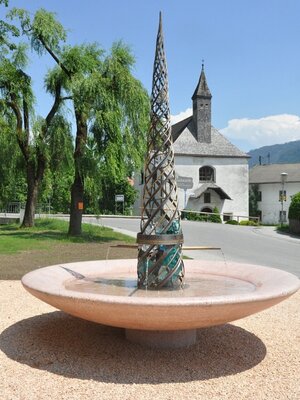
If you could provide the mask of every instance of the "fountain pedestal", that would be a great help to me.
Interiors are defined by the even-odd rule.
[[[127,340],[133,343],[137,343],[143,345],[153,348],[163,349],[174,348],[181,348],[188,347],[196,343],[196,329],[187,330],[169,331],[158,331],[140,330],[126,329],[125,334]]]

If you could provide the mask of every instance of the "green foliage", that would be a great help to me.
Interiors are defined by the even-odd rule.
[[[48,118],[34,117],[34,97],[32,91],[30,78],[25,72],[27,60],[25,44],[15,44],[10,38],[23,34],[29,38],[32,48],[40,54],[47,52],[56,63],[56,67],[49,71],[45,79],[45,90],[55,97],[61,87],[62,91],[59,95],[72,101],[77,122],[77,133],[85,124],[89,129],[88,135],[82,136],[76,143],[76,168],[86,185],[85,200],[86,210],[93,212],[103,209],[113,213],[114,205],[106,193],[123,191],[126,199],[125,208],[128,213],[135,197],[135,190],[127,184],[126,178],[142,166],[146,145],[146,134],[148,130],[150,102],[146,91],[132,73],[135,60],[129,48],[121,42],[115,43],[107,54],[98,44],[88,44],[62,47],[61,43],[66,40],[66,32],[53,13],[40,9],[32,16],[27,10],[14,8],[9,12],[8,17],[20,25],[11,25],[4,21],[0,22],[0,42],[3,51],[0,57],[0,81],[2,100],[0,106],[7,114],[7,118],[14,117],[14,111],[9,109],[6,99],[12,95],[23,116],[24,100],[30,113],[30,127],[23,127],[17,139],[24,157],[37,169],[42,157],[50,169],[46,170],[38,200],[44,203],[50,200],[54,211],[68,211],[71,181],[74,174],[74,148],[68,126],[61,113],[49,123]]]
[[[283,225],[279,224],[281,225],[276,226],[276,230],[280,232],[286,233],[290,233],[290,228],[288,224],[281,224]]]
[[[32,47],[38,54],[42,54],[46,52],[46,46],[52,51],[59,51],[60,42],[66,40],[66,32],[62,25],[57,21],[55,13],[49,12],[44,9],[37,10],[32,20],[28,11],[24,9],[13,8],[7,16],[11,19],[18,19],[20,23],[22,32],[30,38]]]
[[[213,213],[210,217],[210,222],[217,223],[222,223],[222,219],[221,218],[220,213],[217,207],[214,207],[213,212]]]
[[[208,219],[207,215],[199,214],[201,213],[194,212],[187,210],[183,210],[181,213],[181,218],[184,219],[191,221],[207,221]]]
[[[66,75],[67,74],[62,73],[61,68],[57,66],[55,66],[46,73],[44,80],[44,84],[45,90],[53,96],[54,96],[58,85],[60,85],[64,88],[68,88],[68,79]]]
[[[47,138],[47,146],[45,150],[48,160],[49,169],[46,171],[39,198],[39,202],[43,204],[50,204],[51,208],[51,212],[58,213],[69,213],[70,195],[70,189],[72,182],[74,173],[73,156],[74,147],[71,129],[71,125],[62,114],[57,114],[54,118],[50,127],[49,128]]]
[[[0,59],[5,57],[9,52],[10,51],[14,50],[16,46],[11,40],[11,36],[14,37],[18,37],[20,34],[19,30],[15,25],[11,24],[4,20],[0,19],[0,45],[1,49],[0,54]],[[8,1],[6,0],[0,0],[0,5],[3,3],[4,7],[8,7]]]
[[[259,191],[259,185],[257,184],[251,184],[249,190],[249,214],[254,217],[259,215],[258,205]]]
[[[66,32],[62,25],[58,22],[54,13],[46,11],[45,9],[40,9],[35,13],[31,28],[32,32],[30,33],[32,46],[39,54],[46,52],[45,46],[49,46],[52,51],[58,51],[60,42],[66,40]]]
[[[289,219],[293,219],[300,220],[300,192],[299,192],[293,196],[291,202],[288,213],[288,217]]]
[[[257,222],[250,220],[243,220],[239,222],[239,225],[244,226],[258,226]]]
[[[26,181],[23,161],[20,150],[16,144],[14,135],[14,121],[7,118],[0,114],[0,192],[0,208],[5,208],[9,202],[15,201],[19,201],[23,202],[25,200],[26,188]]]
[[[219,215],[209,214],[201,214],[198,212],[194,212],[187,210],[183,210],[181,213],[181,217],[184,219],[192,221],[204,221],[216,223],[222,223],[218,208],[216,206],[213,211],[213,213],[219,214]]]
[[[237,220],[229,220],[225,222],[227,223],[226,224],[234,225],[238,225],[239,224]]]
[[[54,101],[46,118],[35,117],[34,110],[34,98],[31,79],[26,72],[27,61],[26,45],[18,42],[14,43],[11,41],[13,36],[19,36],[20,32],[30,38],[32,48],[40,54],[46,51],[59,51],[60,42],[65,40],[66,34],[61,24],[55,19],[55,15],[42,9],[37,11],[33,18],[27,10],[14,8],[8,14],[8,18],[17,20],[20,26],[20,30],[15,26],[7,24],[0,25],[0,36],[4,38],[0,43],[5,51],[0,58],[0,72],[1,106],[5,117],[13,120],[15,143],[19,145],[24,162],[27,178],[27,190],[28,198],[32,197],[35,191],[39,192],[39,200],[43,202],[50,199],[53,186],[60,181],[66,183],[66,179],[60,179],[61,165],[67,166],[59,162],[56,156],[58,149],[58,145],[62,145],[61,140],[56,143],[55,139],[62,130],[68,131],[66,123],[62,126],[62,118],[55,120],[55,115],[59,110],[61,103],[61,82],[56,83],[54,87],[46,88],[54,97]],[[33,223],[29,216],[34,213],[35,201],[31,204],[27,200],[25,215],[27,219],[25,224],[29,226]],[[52,176],[47,170],[49,159],[53,159],[52,166],[55,161],[55,171]],[[60,190],[55,190],[55,194],[59,194],[61,199],[65,201]],[[46,176],[43,182],[45,172]],[[13,182],[17,180],[16,176]],[[41,185],[42,191],[39,191]]]
[[[27,103],[29,108],[33,108],[32,107],[34,100],[34,96],[31,87],[31,81],[29,76],[21,69],[24,65],[27,59],[26,53],[26,46],[18,45],[15,50],[11,52],[10,57],[0,60],[0,85],[2,97],[6,102],[13,100],[20,108],[24,99]]]
[[[128,48],[121,43],[113,44],[111,52],[105,58],[101,57],[101,63],[93,73],[82,78],[78,72],[73,82],[72,91],[76,110],[88,110],[89,119],[91,123],[91,132],[97,145],[98,157],[102,173],[111,177],[116,180],[123,179],[141,167],[145,153],[146,143],[146,136],[149,120],[149,99],[146,92],[139,81],[132,76],[131,71],[134,59]],[[95,47],[91,47],[87,57],[103,55]],[[84,52],[83,57],[87,56]],[[92,64],[90,61],[87,65]]]
[[[17,44],[13,52],[12,53],[12,59],[11,57],[12,63],[15,67],[23,69],[24,67],[25,69],[28,64],[28,60],[29,61],[27,53],[28,46],[24,43],[21,43]]]
[[[101,197],[99,200],[99,209],[102,214],[114,214],[116,210],[115,195],[120,194],[124,194],[124,215],[130,215],[132,210],[131,209],[132,206],[137,197],[137,192],[134,187],[130,185],[127,179],[123,179],[119,181],[113,181],[108,178],[102,181],[101,190]],[[123,214],[122,203],[117,203],[117,214]]]
[[[112,213],[115,209],[114,200],[114,194],[112,201],[111,194],[122,189],[126,195],[125,209],[128,213],[135,197],[135,192],[132,188],[128,188],[126,178],[142,166],[146,144],[146,133],[148,129],[149,117],[149,99],[146,92],[139,81],[132,76],[131,69],[134,59],[127,46],[121,43],[115,43],[112,48],[111,53],[105,56],[104,52],[97,44],[65,47],[61,55],[61,62],[69,72],[68,77],[64,71],[57,68],[49,73],[46,80],[46,86],[49,91],[53,91],[57,81],[62,82],[65,92],[73,101],[76,116],[82,115],[91,128],[87,138],[80,145],[80,158],[77,151],[76,163],[85,182],[85,192],[84,196],[85,212],[97,212],[101,210]]]

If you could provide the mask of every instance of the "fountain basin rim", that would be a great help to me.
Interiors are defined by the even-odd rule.
[[[53,265],[30,272],[23,276],[21,282],[26,289],[50,295],[73,299],[81,299],[87,301],[95,301],[105,304],[123,304],[143,306],[175,307],[204,306],[219,305],[240,303],[247,303],[270,300],[276,298],[285,298],[296,292],[300,287],[300,280],[294,275],[282,270],[268,267],[264,267],[250,264],[228,263],[225,267],[224,263],[216,262],[210,262],[195,260],[185,260],[186,272],[187,276],[191,270],[195,273],[195,266],[199,277],[203,273],[214,276],[227,277],[244,281],[255,285],[255,291],[244,293],[215,296],[169,297],[160,297],[156,298],[150,297],[131,297],[120,295],[112,295],[95,293],[79,292],[74,290],[66,289],[62,284],[73,277],[61,267],[67,267],[79,273],[85,274],[83,267],[89,267],[89,276],[91,276],[91,269],[93,275],[97,277],[97,269],[101,263],[102,267],[109,265],[112,270],[115,264],[128,264],[128,267],[136,268],[137,259],[123,259],[121,260],[110,260],[92,261]],[[44,280],[47,287],[40,288]],[[251,271],[250,277],[244,270]],[[245,272],[238,276],[237,272]],[[263,275],[259,278],[258,272]],[[100,270],[98,270],[98,275],[100,275]],[[60,277],[62,279],[53,279]]]

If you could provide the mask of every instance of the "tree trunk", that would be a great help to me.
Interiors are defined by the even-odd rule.
[[[70,216],[69,229],[68,234],[72,236],[77,236],[81,235],[81,230],[83,209],[84,205],[83,203],[84,189],[84,178],[81,172],[80,166],[84,152],[84,148],[87,138],[87,120],[83,113],[75,109],[76,125],[77,125],[76,140],[74,155],[75,172],[75,176],[71,191],[71,199]]]
[[[80,174],[76,171],[75,179],[72,185],[71,192],[71,203],[70,214],[69,231],[69,235],[76,236],[81,235],[82,215],[83,211],[83,205],[84,185],[84,181]]]
[[[38,174],[36,179],[35,169],[33,163],[29,163],[27,166],[27,197],[25,209],[24,218],[21,225],[23,227],[34,227],[34,219],[37,202],[39,187],[43,174]]]

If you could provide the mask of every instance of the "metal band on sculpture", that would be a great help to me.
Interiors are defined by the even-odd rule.
[[[171,133],[167,70],[163,39],[161,15],[157,37],[153,76],[151,103],[151,125],[148,140],[148,151],[145,166],[145,182],[143,192],[143,202],[141,220],[141,231],[136,239],[139,245],[138,260],[138,284],[139,288],[156,289],[166,287],[176,288],[182,285],[184,274],[184,267],[182,259],[182,248],[183,238],[178,207],[177,190],[174,167],[174,154]]]
[[[137,233],[137,243],[144,244],[173,244],[183,243],[183,235],[181,234],[176,234],[178,235],[173,234],[169,234],[149,235],[144,235],[139,233],[138,235]]]

